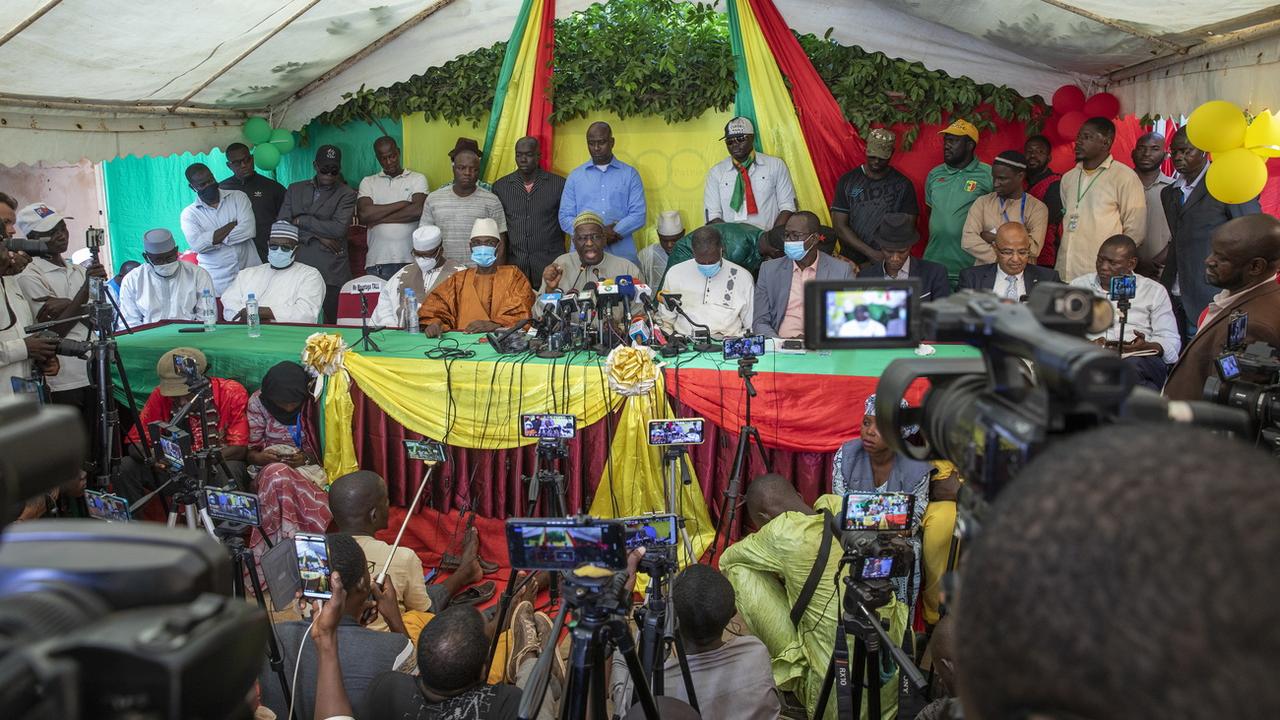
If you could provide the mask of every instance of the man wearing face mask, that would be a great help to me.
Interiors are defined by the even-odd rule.
[[[814,280],[848,280],[853,278],[852,268],[849,264],[820,251],[819,219],[810,211],[798,211],[787,220],[784,238],[784,252],[786,257],[766,261],[761,266],[754,294],[754,313],[752,332],[770,337],[804,338],[804,285]]]
[[[159,228],[146,231],[143,239],[145,264],[122,278],[119,295],[121,318],[131,327],[168,320],[194,321],[199,319],[197,308],[198,299],[206,289],[213,293],[214,285],[209,272],[202,267],[191,263],[179,261],[177,247],[171,231]]]
[[[312,267],[295,261],[295,255],[298,245],[298,228],[286,221],[276,221],[272,226],[268,247],[268,264],[242,270],[227,288],[222,297],[224,319],[231,322],[245,322],[248,294],[254,294],[257,302],[260,321],[307,324],[317,323],[325,293],[325,282],[319,271]]]
[[[693,321],[707,326],[714,337],[749,335],[752,324],[754,297],[754,281],[746,268],[724,259],[721,238],[715,227],[708,225],[694,231],[691,242],[694,258],[669,267],[664,283],[663,294],[680,294],[682,309]],[[684,317],[670,311],[664,306],[659,313],[660,322],[669,330],[690,337],[695,329]]]
[[[428,294],[460,268],[446,263],[443,251],[441,230],[432,224],[416,228],[412,238],[412,252],[413,262],[405,266],[383,285],[379,298],[370,320],[370,325],[386,327],[404,327],[403,305],[406,289],[412,289],[417,303],[422,303]],[[409,310],[416,318],[418,306]]]
[[[208,271],[213,280],[215,295],[219,296],[240,270],[261,263],[254,242],[256,231],[255,219],[249,197],[242,191],[220,189],[209,168],[202,163],[195,163],[186,168],[185,175],[189,186],[197,195],[197,200],[182,211],[180,225],[189,247],[197,253],[199,265]]]
[[[316,268],[324,279],[325,289],[323,304],[324,321],[331,324],[336,321],[338,300],[342,285],[352,277],[347,246],[347,232],[357,204],[357,192],[341,181],[341,151],[333,145],[324,145],[317,149],[313,167],[316,173],[312,179],[293,183],[288,188],[277,219],[290,222],[298,228],[297,262]]]
[[[513,265],[497,265],[497,251],[500,241],[498,223],[489,218],[479,218],[473,223],[470,258],[475,266],[453,274],[432,291],[421,305],[418,315],[421,328],[428,337],[438,337],[442,332],[459,331],[469,333],[484,333],[510,326],[529,317],[534,300],[533,291],[524,273]]]

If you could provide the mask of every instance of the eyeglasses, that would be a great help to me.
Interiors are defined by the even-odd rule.
[[[267,247],[270,250],[278,250],[291,251],[295,249],[295,245],[285,245],[277,243],[269,243]]]
[[[1001,257],[1008,258],[1016,256],[1023,258],[1029,258],[1031,254],[1030,250],[1022,250],[1000,249],[996,253]]]
[[[583,243],[587,243],[602,244],[604,241],[604,234],[591,233],[593,234],[583,234],[575,235],[575,241]]]
[[[803,232],[784,232],[784,239],[788,241],[805,241],[817,233]]]
[[[340,173],[340,169],[336,167],[323,167],[317,169],[317,172],[322,175],[331,176],[335,176]]]

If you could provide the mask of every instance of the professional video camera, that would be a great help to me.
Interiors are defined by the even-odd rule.
[[[230,558],[215,542],[200,534],[150,526],[63,519],[24,523],[6,532],[0,545],[0,716],[16,718],[106,718],[110,717],[205,718],[243,717],[248,711],[244,700],[259,671],[269,629],[264,612],[230,596]],[[39,494],[78,474],[88,441],[78,416],[70,408],[39,407],[29,401],[12,399],[0,402],[0,487],[8,504]]]
[[[1216,360],[1217,377],[1212,376],[1206,379],[1203,393],[1206,400],[1242,410],[1248,413],[1254,437],[1275,455],[1280,456],[1280,359],[1276,349],[1266,343],[1256,342],[1239,349],[1228,348]]]

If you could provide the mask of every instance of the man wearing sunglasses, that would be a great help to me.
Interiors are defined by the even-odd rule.
[[[296,262],[295,257],[298,246],[298,229],[290,223],[278,220],[271,227],[268,244],[268,264],[242,270],[222,295],[224,320],[237,323],[246,321],[248,296],[253,294],[258,304],[260,322],[312,324],[317,322],[325,293],[325,282],[319,271],[308,265]]]
[[[357,193],[341,180],[341,151],[333,145],[324,145],[317,149],[313,166],[316,172],[314,178],[289,185],[277,219],[290,222],[299,229],[296,261],[319,270],[325,284],[323,311],[324,322],[332,324],[336,319],[338,299],[342,285],[352,277],[347,248],[347,233],[356,205]]]
[[[248,197],[255,217],[255,246],[260,259],[265,262],[267,258],[267,244],[270,234],[271,225],[275,220],[282,204],[285,192],[284,186],[274,180],[256,172],[254,166],[254,161],[248,146],[242,143],[234,143],[226,147],[226,165],[234,175],[219,182],[218,187],[223,190],[235,190],[245,193]]]

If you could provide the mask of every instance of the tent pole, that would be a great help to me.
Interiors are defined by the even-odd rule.
[[[0,47],[5,44],[44,15],[62,2],[62,0],[50,0],[25,19],[2,36],[0,36]]]
[[[317,4],[320,0],[311,0],[306,5],[262,38],[241,53],[229,63],[224,66],[169,108],[169,112],[174,112],[188,101],[242,61],[248,56]]]
[[[1146,32],[1130,24],[1100,15],[1059,0],[1039,0],[1044,3],[1119,31],[1163,47],[1177,54],[1186,54],[1188,48],[1158,36]]]
[[[1216,35],[1193,47],[1185,55],[1167,55],[1143,61],[1134,65],[1116,70],[1108,74],[1108,81],[1113,82],[1124,81],[1186,61],[1236,47],[1257,40],[1280,34],[1280,19],[1233,32]]]
[[[0,93],[0,112],[18,112],[18,108],[61,110],[110,113],[154,115],[158,113],[168,113],[181,116],[204,117],[236,121],[245,119],[255,108],[214,107],[202,104],[181,107],[171,113],[166,104],[111,100],[90,99],[56,96],[36,96]]]

